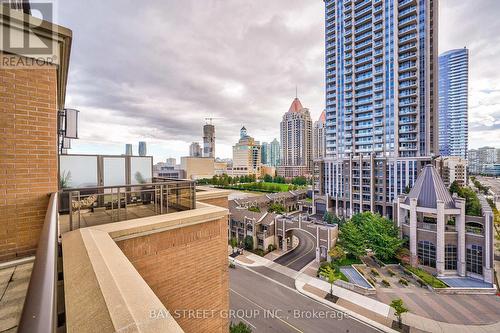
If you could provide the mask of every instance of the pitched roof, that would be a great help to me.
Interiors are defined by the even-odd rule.
[[[444,202],[446,208],[455,208],[454,200],[442,180],[437,171],[433,165],[428,164],[422,170],[409,194],[408,194],[404,203],[409,204],[411,198],[417,198],[417,207],[433,208],[437,208],[437,201],[439,200]]]
[[[322,123],[326,123],[326,112],[324,109],[320,116],[319,121]]]
[[[298,112],[303,109],[303,107],[299,99],[297,98],[295,98],[292,103],[288,111],[289,112]]]

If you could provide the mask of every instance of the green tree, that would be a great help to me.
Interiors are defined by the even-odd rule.
[[[273,213],[279,214],[283,214],[285,212],[285,208],[283,205],[276,203],[271,203],[268,208],[268,212]]]
[[[454,180],[450,186],[449,190],[451,194],[455,193],[459,194],[458,193],[460,189],[460,186],[456,180],[455,181]]]
[[[334,246],[336,247],[331,248],[328,254],[334,261],[342,260],[345,259],[346,255],[345,251],[338,245]]]
[[[396,299],[391,302],[390,307],[391,307],[395,310],[395,314],[398,319],[398,325],[401,330],[402,327],[402,314],[408,312],[408,309],[405,307],[403,302],[402,299]]]
[[[237,324],[236,325],[231,322],[230,325],[229,332],[232,333],[252,333],[252,331],[250,327],[242,322],[240,322]]]
[[[403,245],[404,241],[398,237],[398,231],[393,222],[387,219],[382,217],[378,214],[373,214],[369,212],[362,214],[363,221],[359,226],[361,234],[364,236],[366,245],[377,255],[377,257],[383,261],[393,258],[398,250]]]
[[[307,181],[306,177],[302,176],[300,176],[292,179],[292,184],[296,185],[301,186],[307,185]]]
[[[333,296],[333,285],[336,280],[341,279],[341,277],[340,273],[335,270],[332,266],[328,265],[326,265],[322,267],[321,266],[319,274],[327,280],[330,285],[330,295]]]
[[[245,249],[249,251],[253,250],[254,246],[253,241],[253,237],[248,235],[247,235],[244,240],[244,245]]]
[[[238,243],[237,239],[233,237],[230,240],[230,244],[232,248],[232,252],[234,253],[234,249],[237,247]]]
[[[273,177],[267,174],[266,174],[263,179],[265,181],[263,182],[267,182],[269,183],[273,181]]]
[[[339,238],[339,242],[345,250],[351,255],[355,257],[359,257],[365,254],[365,250],[366,248],[365,244],[365,240],[362,234],[359,229],[354,222],[350,221],[344,223],[340,229]]]

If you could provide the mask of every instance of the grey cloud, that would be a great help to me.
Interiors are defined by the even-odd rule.
[[[324,107],[323,2],[319,0],[166,0],[145,1],[115,0],[65,0],[58,2],[57,22],[72,29],[74,34],[68,89],[71,104],[89,116],[83,118],[81,126],[87,128],[88,140],[106,138],[105,133],[98,132],[102,126],[115,124],[129,127],[129,134],[161,140],[179,140],[187,142],[200,139],[204,117],[224,117],[216,121],[218,142],[233,144],[237,138],[240,126],[244,124],[255,138],[265,141],[279,135],[279,122],[294,96],[296,84],[299,88],[299,97],[316,119]],[[483,74],[500,85],[497,72],[490,70],[498,56],[499,23],[495,17],[500,11],[500,2],[496,0],[467,1],[441,0],[440,50],[468,45],[471,49],[471,83]],[[225,94],[225,88],[238,88],[232,96]]]

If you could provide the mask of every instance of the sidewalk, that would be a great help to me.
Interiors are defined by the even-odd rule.
[[[297,272],[281,265],[275,263],[265,258],[249,253],[243,255],[236,258],[236,262],[241,265],[250,267],[263,266],[267,267],[275,271],[295,279],[295,288],[301,293],[320,302],[344,312],[351,316],[383,331],[388,332],[396,332],[386,325],[391,325],[393,320],[397,320],[392,309],[389,305],[346,289],[337,286],[333,286],[333,295],[339,299],[334,303],[329,301],[324,298],[330,291],[330,283],[303,273]],[[410,332],[435,332],[444,333],[448,332],[457,333],[487,333],[500,332],[500,322],[489,325],[461,325],[442,322],[434,320],[411,313],[405,313],[403,316],[403,323],[411,327]]]

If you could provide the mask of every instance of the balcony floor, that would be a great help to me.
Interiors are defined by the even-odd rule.
[[[135,219],[159,215],[159,213],[155,212],[155,204],[141,204],[137,205],[128,205],[127,209],[121,208],[118,215],[118,209],[110,210],[111,209],[94,211],[87,209],[81,211],[81,219],[80,226],[81,228],[110,223],[115,222]],[[60,215],[59,220],[61,233],[69,232],[69,214],[64,215]],[[73,218],[74,227],[78,229],[78,215],[75,211]],[[179,210],[169,206],[168,212],[164,211],[164,214],[176,212]]]
[[[30,279],[33,263],[24,263],[13,267],[5,268],[0,270],[0,291],[1,295],[0,302],[0,332],[16,332],[24,303]]]

